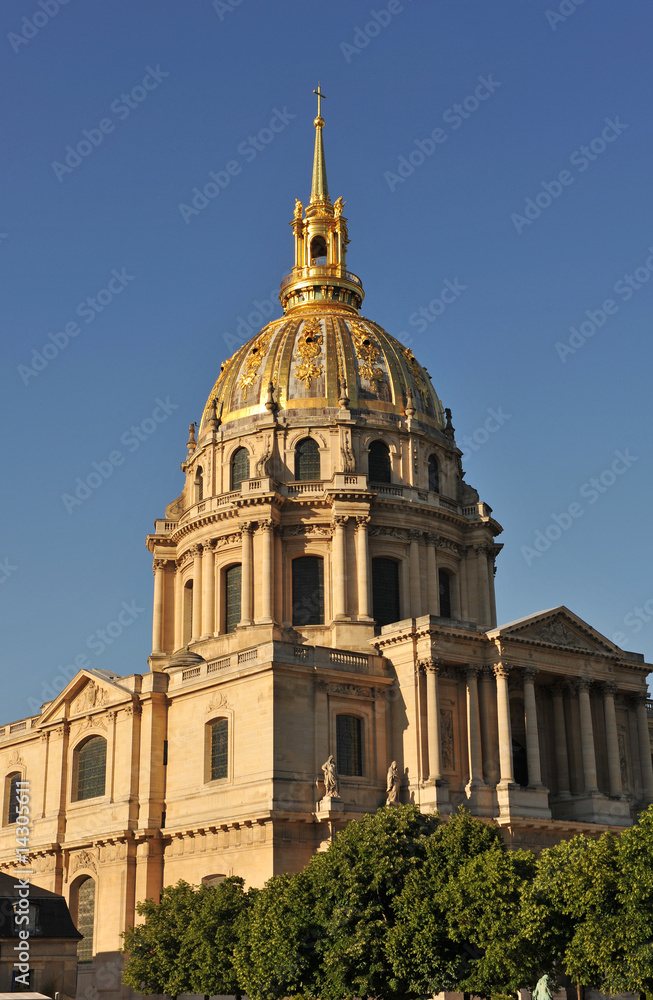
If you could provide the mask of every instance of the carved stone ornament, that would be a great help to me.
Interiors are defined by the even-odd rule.
[[[325,796],[335,797],[339,797],[338,775],[335,761],[333,755],[330,755],[327,760],[322,766],[323,775],[324,775]]]
[[[237,383],[237,388],[242,389],[247,389],[256,380],[261,363],[266,353],[275,328],[269,324],[259,335],[247,354],[242,370]]]
[[[387,797],[386,800],[386,805],[399,805],[399,794],[401,786],[401,780],[396,761],[392,761],[387,771],[386,790]]]
[[[206,707],[207,714],[219,709],[227,708],[229,705],[227,694],[223,692],[220,692],[213,695]]]
[[[385,537],[393,537],[405,541],[407,537],[406,529],[404,529],[382,525],[375,525],[369,528],[369,532],[370,536]]]
[[[562,646],[569,646],[581,648],[588,648],[575,634],[571,632],[564,622],[559,619],[556,619],[548,623],[542,625],[531,633],[534,637],[551,644]]]
[[[373,391],[378,391],[379,386],[386,381],[385,373],[377,364],[381,354],[381,350],[370,329],[360,321],[352,321],[349,325],[358,365],[358,373],[360,378],[370,383]]]
[[[102,706],[108,701],[108,693],[105,688],[99,686],[91,679],[73,701],[71,705],[71,710],[74,714],[79,713]]]
[[[340,684],[332,683],[328,685],[328,693],[371,698],[373,695],[373,689],[366,687],[362,687],[350,684]]]
[[[451,710],[442,708],[440,710],[440,741],[441,765],[443,770],[449,772],[455,771],[454,738],[454,731],[453,714]]]
[[[17,766],[24,766],[24,761],[17,750],[14,750],[10,755],[6,763],[6,767]]]
[[[97,873],[97,868],[95,858],[86,850],[82,850],[74,855],[72,859],[71,872],[73,873],[80,868],[85,868]]]

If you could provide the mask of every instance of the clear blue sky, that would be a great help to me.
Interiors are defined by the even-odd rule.
[[[315,3],[259,0],[107,2],[4,0],[0,14],[0,90],[4,125],[0,259],[3,281],[1,396],[4,411],[1,460],[4,513],[0,542],[4,721],[26,716],[56,682],[58,667],[87,656],[93,666],[126,674],[145,671],[151,639],[152,572],[143,538],[181,488],[188,422],[197,419],[223,359],[233,352],[240,318],[267,304],[292,261],[290,228],[294,198],[309,195],[316,81],[324,88],[325,139],[330,193],[346,197],[351,238],[349,264],[365,281],[365,314],[412,345],[453,417],[468,476],[504,526],[496,581],[501,622],[564,603],[605,634],[653,659],[653,617],[649,504],[653,486],[650,378],[653,246],[650,40],[653,14],[647,0],[590,0],[565,18],[546,0]],[[82,504],[67,508],[61,497],[94,472],[94,463],[110,474]],[[195,215],[181,210],[214,172],[225,187]],[[444,311],[437,300],[447,280],[458,290]],[[124,613],[109,646],[96,635],[118,619]]]

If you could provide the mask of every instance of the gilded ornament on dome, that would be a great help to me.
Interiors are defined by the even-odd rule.
[[[358,363],[359,376],[369,382],[375,391],[378,391],[379,385],[385,381],[385,375],[382,369],[374,366],[381,353],[379,346],[372,337],[370,331],[361,323],[354,321],[350,326],[352,338]]]
[[[250,349],[245,359],[244,366],[237,383],[237,388],[248,388],[256,380],[260,366],[271,339],[275,328],[270,324],[260,333],[255,342]]]
[[[428,389],[420,369],[412,351],[408,348],[404,348],[403,353],[414,381],[415,385],[426,405],[428,398]]]
[[[302,332],[297,341],[296,348],[296,355],[301,361],[295,368],[294,375],[308,386],[311,379],[317,379],[323,372],[323,367],[321,363],[314,360],[321,355],[323,338],[319,319],[309,319],[304,324]]]

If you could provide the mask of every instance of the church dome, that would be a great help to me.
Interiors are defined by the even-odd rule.
[[[324,122],[320,112],[321,92],[318,99],[311,197],[305,208],[297,198],[292,223],[295,254],[294,267],[281,284],[280,299],[285,315],[271,322],[221,366],[220,374],[207,400],[200,427],[200,437],[211,421],[213,427],[268,411],[294,411],[349,407],[363,414],[381,413],[398,416],[415,416],[433,429],[444,430],[443,408],[431,384],[429,374],[415,359],[412,352],[377,324],[359,315],[364,295],[361,279],[346,268],[346,253],[349,240],[342,196],[331,202],[328,190],[322,133]]]
[[[417,362],[412,352],[378,325],[354,312],[327,302],[313,306],[290,307],[283,317],[270,323],[223,364],[220,375],[209,396],[203,415],[200,435],[211,415],[214,404],[221,423],[266,411],[266,404],[280,410],[305,409],[345,406],[363,412],[380,411],[402,415],[412,406],[416,417],[436,428],[444,430],[443,409],[426,370]]]

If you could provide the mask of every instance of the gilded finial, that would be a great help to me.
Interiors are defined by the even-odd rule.
[[[318,103],[318,112],[314,122],[316,130],[310,205],[322,204],[330,207],[330,200],[328,190],[325,159],[322,135],[324,123],[321,113],[321,100],[326,96],[322,93],[320,84],[318,82],[318,89],[313,91],[317,95]]]

